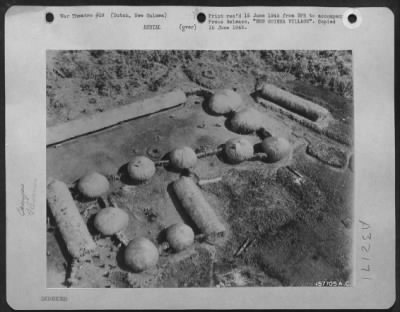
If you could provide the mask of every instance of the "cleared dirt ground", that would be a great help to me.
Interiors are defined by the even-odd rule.
[[[48,56],[48,117],[48,127],[85,115],[98,114],[105,110],[159,94],[178,87],[187,94],[187,102],[177,108],[126,122],[110,129],[47,148],[47,174],[69,184],[81,213],[96,240],[99,256],[80,264],[76,287],[218,287],[241,286],[311,286],[320,281],[327,280],[345,283],[351,276],[353,189],[353,165],[349,166],[352,153],[353,111],[348,72],[338,70],[343,66],[351,68],[351,56],[346,52],[296,52],[277,53],[247,51],[233,52],[190,52],[72,51],[49,51]],[[100,237],[92,225],[93,216],[102,208],[99,202],[82,200],[72,186],[84,173],[95,170],[109,176],[112,187],[111,195],[130,216],[130,225],[126,232],[128,239],[143,235],[156,243],[163,242],[163,228],[183,220],[199,232],[172,194],[170,184],[179,177],[179,173],[160,167],[150,182],[143,185],[131,185],[124,177],[124,165],[135,155],[147,155],[155,160],[160,159],[176,146],[187,145],[199,150],[215,148],[230,138],[242,136],[230,130],[225,117],[209,115],[205,109],[208,92],[219,88],[236,88],[248,106],[254,107],[264,114],[264,128],[273,135],[287,138],[293,144],[293,153],[288,159],[272,164],[257,160],[231,166],[219,154],[200,159],[194,171],[201,178],[223,177],[221,182],[203,186],[202,191],[228,230],[226,237],[215,242],[196,242],[192,248],[178,254],[164,253],[155,269],[138,274],[129,272],[121,259],[123,248],[110,238]],[[313,130],[277,111],[270,110],[260,103],[254,95],[255,85],[261,81],[267,81],[326,107],[332,116],[323,133]],[[48,260],[48,287],[67,287],[65,280],[70,260],[51,215],[47,231]],[[233,256],[247,238],[253,243],[239,256]],[[244,136],[256,146],[262,140],[258,134]],[[312,69],[317,64],[327,67],[325,76]],[[293,53],[295,69],[287,70],[288,59]],[[296,68],[307,59],[310,68]],[[325,82],[332,76],[335,81],[330,84]],[[115,178],[119,171],[121,179]]]

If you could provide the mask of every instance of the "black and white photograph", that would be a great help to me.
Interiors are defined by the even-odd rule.
[[[351,50],[48,50],[46,54],[46,179],[47,191],[46,236],[47,288],[188,288],[353,286],[354,180],[353,54]]]
[[[10,6],[5,15],[5,84],[6,216],[6,301],[13,310],[109,310],[171,309],[175,310],[306,309],[389,309],[396,300],[396,264],[395,75],[395,18],[389,7],[227,6],[209,6]]]

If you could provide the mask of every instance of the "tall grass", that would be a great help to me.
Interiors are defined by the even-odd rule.
[[[340,95],[351,99],[353,94],[352,69],[352,56],[351,51],[336,51],[332,50],[326,51],[309,51],[305,50],[299,51],[291,51],[275,50],[273,51],[261,51],[261,57],[265,62],[271,66],[273,70],[280,72],[285,72],[293,75],[298,79],[307,81],[312,84],[326,88]]]

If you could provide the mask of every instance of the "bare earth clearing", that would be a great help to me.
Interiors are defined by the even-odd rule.
[[[81,264],[77,273],[78,283],[72,287],[218,287],[241,286],[311,286],[320,281],[335,281],[344,283],[351,279],[352,218],[353,206],[353,166],[350,161],[353,150],[353,116],[351,68],[351,55],[346,52],[288,52],[224,51],[218,52],[174,51],[48,51],[47,126],[52,126],[88,115],[100,114],[108,109],[167,92],[178,87],[186,93],[187,101],[179,107],[123,123],[115,127],[47,148],[47,175],[71,185],[85,173],[94,170],[109,177],[112,195],[119,206],[130,214],[130,224],[125,235],[130,239],[143,235],[158,244],[163,241],[163,228],[182,220],[199,232],[171,193],[171,183],[179,177],[179,173],[160,166],[149,183],[135,186],[124,179],[124,166],[134,155],[145,155],[157,161],[174,148],[184,145],[200,150],[213,149],[233,137],[246,137],[256,148],[261,139],[259,134],[240,135],[231,131],[226,117],[208,114],[205,108],[209,93],[219,88],[235,88],[247,105],[255,108],[263,114],[263,127],[273,135],[287,138],[294,148],[291,157],[274,164],[259,160],[247,161],[237,165],[228,164],[219,154],[199,159],[194,171],[200,178],[222,177],[222,181],[200,187],[203,193],[228,230],[227,236],[215,243],[198,241],[191,248],[177,254],[163,253],[156,268],[142,273],[129,273],[122,260],[123,247],[118,248],[115,241],[98,235],[92,224],[94,215],[102,208],[100,202],[82,200],[72,187],[71,192],[96,242],[99,256]],[[264,80],[329,109],[331,117],[323,126],[323,131],[316,131],[282,111],[271,109],[254,94],[256,85]],[[48,287],[64,287],[70,259],[56,226],[51,218],[47,230],[47,247]],[[250,246],[238,256],[234,256],[246,240],[251,240]],[[121,179],[114,178],[119,171]]]

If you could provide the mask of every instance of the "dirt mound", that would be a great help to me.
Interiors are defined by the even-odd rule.
[[[321,141],[319,142],[314,142],[313,144],[309,144],[307,148],[307,153],[312,156],[321,161],[331,166],[338,168],[345,168],[347,161],[347,156],[345,152],[339,148],[333,145],[327,144]]]

